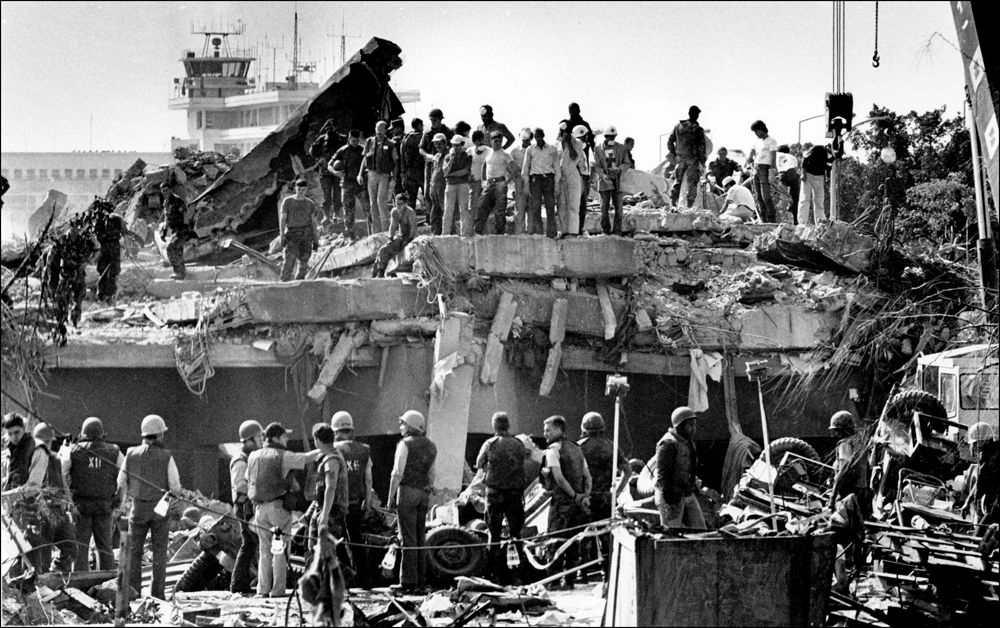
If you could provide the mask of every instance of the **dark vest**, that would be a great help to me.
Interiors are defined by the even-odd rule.
[[[498,489],[524,489],[524,460],[526,451],[523,444],[516,438],[508,435],[497,435],[487,440],[487,463],[485,481],[487,487]]]
[[[406,443],[408,449],[407,460],[400,485],[421,489],[429,488],[429,472],[436,459],[436,445],[423,435],[410,435],[405,437],[402,442]]]
[[[75,501],[112,501],[117,491],[117,484],[119,447],[101,440],[81,440],[73,445],[70,450],[70,487]]]
[[[395,148],[394,142],[387,137],[380,142],[376,136],[368,139],[367,155],[369,160],[367,165],[370,171],[385,174],[391,174],[394,168],[394,164],[392,155]]]
[[[322,504],[326,489],[326,477],[327,467],[332,467],[338,470],[337,485],[335,491],[335,504],[341,507],[345,514],[349,506],[348,493],[347,464],[339,450],[335,449],[333,453],[323,456],[318,462],[318,471],[316,483],[316,501]]]
[[[592,479],[592,490],[593,494],[602,493],[609,493],[611,489],[614,458],[614,447],[612,442],[604,437],[596,436],[588,436],[578,442],[589,469]]]
[[[24,434],[18,444],[14,446],[8,445],[10,456],[10,465],[8,477],[6,479],[6,484],[4,488],[8,490],[22,486],[27,480],[29,474],[31,462],[35,446],[34,440],[30,434]]]
[[[40,450],[47,456],[48,460],[45,477],[43,481],[43,487],[61,490],[65,490],[65,484],[62,473],[61,462],[57,456],[45,445],[40,443],[36,443],[36,450]]]
[[[247,479],[248,483],[248,496],[255,505],[261,505],[282,498],[287,491],[287,483],[282,471],[282,460],[285,448],[278,445],[268,443],[261,449],[251,453],[248,459]]]
[[[561,443],[559,460],[561,471],[564,477],[576,493],[581,493],[584,488],[584,471],[585,460],[581,448],[574,442],[562,436],[560,439],[550,444],[550,448],[557,443]],[[552,494],[553,501],[572,501],[572,496],[565,493],[555,482],[550,472],[548,475],[547,488]]]
[[[139,478],[129,478],[128,485],[128,496],[135,500],[146,501],[158,501],[168,489],[168,465],[171,458],[171,452],[165,449],[162,443],[155,441],[151,443],[147,443],[131,448],[127,451],[125,465],[129,473],[135,474]]]
[[[365,499],[365,471],[370,460],[370,447],[366,444],[351,440],[352,441],[339,441],[334,444],[343,457],[347,466],[348,476],[348,490],[349,502],[356,503]]]
[[[668,449],[674,449],[674,464],[673,469],[666,469],[670,477],[656,477],[656,487],[661,490],[664,498],[670,504],[675,504],[682,497],[694,494],[696,490],[697,455],[694,445],[678,434],[672,427],[661,439],[657,446],[657,454]],[[657,470],[659,470],[659,461],[657,461]]]

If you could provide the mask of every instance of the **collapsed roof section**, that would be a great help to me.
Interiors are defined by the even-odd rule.
[[[377,121],[396,118],[405,111],[389,84],[390,74],[402,65],[401,50],[395,43],[379,38],[373,38],[331,76],[316,95],[297,109],[284,124],[273,132],[193,201],[200,210],[196,225],[197,235],[204,237],[226,231],[243,231],[276,219],[275,211],[280,187],[313,162],[306,151],[326,121],[332,118],[340,129],[372,129]]]

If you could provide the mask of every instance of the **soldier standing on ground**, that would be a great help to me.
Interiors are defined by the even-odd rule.
[[[545,466],[542,471],[546,487],[551,495],[548,523],[549,534],[571,537],[588,521],[592,486],[592,479],[584,456],[579,446],[565,436],[566,425],[564,417],[556,415],[545,419],[543,433],[549,445],[546,451]],[[579,565],[580,548],[578,543],[574,543],[549,569],[551,576]],[[553,583],[553,589],[573,589],[577,578],[577,571],[564,576],[564,584]]]
[[[169,241],[166,247],[167,257],[173,269],[172,279],[181,280],[185,279],[186,273],[184,258],[184,243],[194,235],[187,219],[187,203],[174,193],[168,181],[164,181],[160,187],[164,221],[160,232],[161,238],[166,240],[169,234]]]
[[[335,445],[335,432],[329,424],[320,423],[313,426],[312,435],[319,452],[317,463],[317,490],[316,497],[318,505],[313,517],[310,528],[316,538],[324,538],[328,533],[339,539],[345,539],[346,519],[349,507],[348,469],[346,461],[340,451]],[[339,543],[336,552],[346,579],[352,579],[355,571],[350,563],[352,558],[345,544]]]
[[[583,436],[578,443],[585,459],[592,478],[592,485],[589,522],[603,521],[612,518],[610,495],[614,481],[613,470],[615,454],[613,442],[604,436],[605,426],[603,418],[598,412],[588,412],[583,418],[581,425]],[[606,581],[609,574],[611,555],[611,540],[610,532],[598,538],[604,559],[603,569]],[[623,474],[621,482],[623,486],[631,475],[631,468],[620,449],[617,453],[619,471]]]
[[[355,583],[362,588],[371,588],[371,580],[368,567],[368,555],[362,536],[361,528],[365,514],[371,510],[373,497],[372,484],[372,465],[370,447],[366,444],[354,440],[354,425],[352,416],[343,410],[332,416],[331,424],[335,432],[335,446],[345,460],[347,467],[348,491],[348,507],[346,521],[347,538],[356,572]]]
[[[425,528],[430,495],[435,479],[436,445],[425,436],[426,424],[424,416],[419,411],[411,410],[404,413],[399,420],[402,439],[397,446],[390,483],[387,507],[391,510],[397,510],[398,531],[402,544],[399,591],[404,592],[415,592],[425,585],[427,565],[426,532]]]
[[[305,278],[312,252],[318,248],[319,230],[317,209],[314,202],[305,196],[308,185],[305,179],[299,178],[295,183],[295,195],[284,199],[279,210],[279,230],[284,251],[284,256],[280,279],[284,282],[291,280],[297,264],[296,280],[301,280]]]
[[[707,144],[704,130],[698,122],[701,109],[693,105],[689,109],[689,119],[680,121],[674,128],[668,139],[668,157],[675,163],[674,182],[670,195],[671,204],[679,206],[679,196],[683,181],[687,182],[686,206],[690,208],[694,206],[697,195],[701,169],[707,159]]]
[[[241,451],[230,461],[230,476],[235,514],[240,521],[241,542],[232,572],[230,583],[230,592],[244,594],[252,592],[252,567],[257,561],[258,543],[257,534],[251,527],[251,522],[254,516],[254,506],[248,495],[248,485],[246,474],[250,454],[263,446],[263,429],[259,422],[252,420],[242,422],[239,431],[239,436],[242,443]]]
[[[688,407],[679,407],[672,412],[671,420],[672,426],[656,445],[655,487],[654,494],[655,502],[660,513],[661,524],[665,527],[686,527],[704,529],[706,525],[696,494],[702,483],[697,477],[697,455],[694,443],[694,437],[697,427],[697,414]]]
[[[839,411],[830,418],[829,432],[838,439],[834,464],[834,482],[829,505],[833,510],[837,500],[844,498],[851,494],[855,494],[866,518],[870,515],[871,500],[869,496],[868,483],[869,476],[868,457],[859,451],[860,444],[854,437],[856,428],[854,416],[849,411]],[[781,461],[771,461],[776,464]]]
[[[491,575],[501,584],[519,584],[519,573],[514,573],[512,578],[500,544],[504,519],[507,520],[509,536],[518,553],[523,558],[523,549],[520,543],[521,531],[524,526],[524,460],[527,452],[522,442],[510,434],[510,421],[506,412],[496,412],[491,421],[495,435],[484,443],[477,458],[476,467],[485,472],[486,498],[486,514],[490,545],[489,554]]]
[[[97,570],[114,570],[114,558],[112,544],[113,514],[122,504],[124,493],[117,484],[118,470],[125,464],[125,458],[117,446],[104,440],[105,433],[102,421],[94,416],[84,420],[79,440],[70,447],[62,460],[62,471],[78,511],[75,534],[77,543],[75,571],[89,571],[89,549],[92,536],[97,553]]]

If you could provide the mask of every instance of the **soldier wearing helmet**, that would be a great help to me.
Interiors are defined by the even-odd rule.
[[[230,476],[233,502],[236,516],[241,520],[241,543],[232,572],[230,587],[232,593],[252,593],[252,568],[257,560],[258,544],[257,534],[249,525],[254,516],[254,505],[248,497],[248,485],[246,474],[250,454],[263,446],[263,428],[260,423],[254,420],[247,420],[242,423],[239,429],[239,437],[242,443],[241,451],[230,461]]]
[[[366,512],[370,511],[374,494],[372,490],[372,463],[370,446],[355,440],[355,431],[353,418],[347,411],[339,411],[332,416],[331,426],[335,434],[335,446],[345,460],[347,469],[348,507],[346,519],[347,541],[358,544],[362,543],[361,530],[363,520]],[[367,549],[360,545],[352,545],[350,549],[356,570],[355,585],[366,589],[372,586],[367,564]]]
[[[141,593],[142,562],[147,532],[151,537],[153,559],[152,566],[151,596],[163,599],[169,535],[168,519],[153,511],[166,492],[175,492],[181,489],[178,469],[171,452],[164,447],[163,438],[167,428],[163,419],[157,415],[147,415],[141,423],[142,444],[128,449],[124,463],[118,475],[118,484],[125,492],[131,503],[128,522],[130,531],[128,544],[131,570],[129,576],[129,586]]]
[[[426,578],[427,550],[410,548],[423,548],[426,544],[425,525],[430,496],[435,478],[436,445],[426,437],[426,423],[423,414],[415,410],[409,410],[399,417],[399,429],[403,437],[397,446],[390,484],[387,507],[392,510],[398,508],[398,529],[402,544],[402,553],[399,590],[412,592],[423,587]]]
[[[694,439],[697,428],[697,414],[689,407],[677,407],[670,416],[672,426],[657,444],[656,451],[655,487],[654,494],[655,502],[660,513],[661,526],[672,527],[706,528],[705,520],[696,495],[701,486],[701,481],[697,476],[697,455]]]
[[[566,437],[566,423],[564,417],[556,415],[548,418],[543,422],[543,434],[548,444],[546,451],[545,466],[542,472],[546,488],[552,496],[548,521],[548,532],[565,538],[573,535],[576,531],[564,532],[586,523],[588,519],[592,487],[592,479],[585,459],[579,445]],[[579,564],[580,553],[578,544],[574,543],[565,554],[555,561],[549,573],[554,575]],[[572,589],[576,583],[577,572],[566,574],[563,588]]]
[[[847,411],[839,411],[831,417],[829,428],[831,434],[839,439],[836,448],[836,458],[834,464],[834,482],[829,505],[832,509],[838,499],[844,498],[851,494],[855,494],[865,516],[869,516],[870,502],[868,484],[869,475],[868,458],[855,438],[856,428],[854,415]]]
[[[78,512],[76,523],[76,536],[77,542],[75,571],[89,571],[89,547],[92,536],[97,552],[97,566],[99,570],[114,570],[114,560],[112,544],[113,513],[122,503],[125,494],[117,485],[118,470],[124,465],[125,458],[117,446],[104,440],[105,433],[102,421],[95,416],[84,420],[79,440],[71,446],[62,461],[62,469]]]
[[[605,424],[602,416],[596,412],[589,412],[582,418],[581,429],[583,436],[578,442],[592,477],[592,488],[589,521],[594,522],[605,520],[612,517],[610,496],[614,479],[612,475],[615,455],[613,442],[604,436]],[[616,491],[626,484],[632,472],[625,455],[619,450],[617,454],[617,469],[622,475],[616,487]],[[610,565],[610,533],[599,537],[604,558],[605,577],[607,578]]]
[[[521,441],[510,434],[510,420],[506,412],[496,412],[491,420],[495,435],[484,443],[477,457],[476,466],[483,474],[486,487],[486,515],[490,544],[490,569],[497,582],[505,585],[511,580],[507,563],[503,560],[500,541],[504,521],[506,517],[511,540],[520,541],[525,518],[524,509],[524,464],[527,451]],[[518,552],[523,552],[518,541],[516,547]],[[519,580],[519,573],[513,576]]]

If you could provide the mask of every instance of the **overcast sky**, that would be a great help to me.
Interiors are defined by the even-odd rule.
[[[420,89],[423,101],[409,106],[408,115],[424,117],[432,106],[443,108],[449,126],[462,119],[478,125],[478,106],[491,103],[497,119],[514,129],[538,125],[553,133],[569,102],[579,101],[584,116],[595,128],[615,124],[621,135],[637,139],[635,156],[641,169],[651,169],[660,159],[660,139],[696,103],[702,110],[701,124],[712,132],[713,144],[749,150],[753,138],[748,125],[760,117],[780,143],[797,141],[799,120],[823,113],[824,94],[831,89],[832,2],[648,3],[368,3],[298,2],[299,26],[304,60],[317,62],[319,83],[333,72],[343,10],[348,34],[348,57],[373,35],[388,39],[402,47],[405,62],[392,81],[396,89]],[[181,53],[186,48],[201,50],[202,36],[191,34],[192,24],[245,23],[246,33],[234,43],[279,45],[277,77],[284,76],[290,64],[294,6],[292,2],[117,3],[1,2],[2,151],[168,150],[170,136],[185,137],[185,114],[166,110],[174,77],[182,76]],[[949,112],[961,112],[964,79],[948,2],[880,2],[878,39],[881,68],[872,68],[875,1],[846,3],[846,82],[861,120],[873,102],[903,112],[948,106]],[[802,123],[803,141],[822,140],[822,119]],[[269,74],[273,53],[269,48],[261,61]]]

